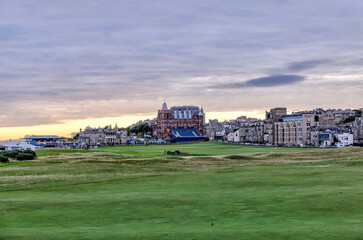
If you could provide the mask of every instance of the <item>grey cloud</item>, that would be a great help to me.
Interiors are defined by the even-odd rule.
[[[299,72],[305,70],[312,69],[318,67],[322,65],[331,63],[333,61],[327,60],[311,60],[309,61],[303,61],[290,63],[288,67],[287,66],[287,70],[294,72]]]
[[[103,117],[115,114],[142,113],[159,108],[160,102],[165,98],[176,104],[194,104],[203,103],[210,111],[221,110],[228,104],[229,109],[264,108],[264,103],[282,105],[288,96],[293,97],[301,90],[306,90],[306,99],[316,99],[318,86],[334,86],[337,79],[348,75],[354,80],[359,80],[363,73],[359,60],[363,54],[363,14],[363,4],[361,0],[307,1],[272,1],[266,0],[248,1],[231,0],[225,3],[218,0],[148,1],[129,0],[79,1],[65,0],[60,2],[43,0],[33,1],[3,1],[0,10],[0,62],[1,66],[0,81],[0,101],[12,107],[6,111],[4,105],[0,106],[0,117],[2,126],[13,124],[31,124],[72,118]],[[249,88],[245,96],[231,96],[221,91],[204,91],[207,86],[217,86],[228,88]],[[34,108],[18,121],[24,103],[31,105],[45,106],[52,105],[51,109]],[[310,82],[330,74],[329,81],[317,81],[313,88],[303,79],[305,75]],[[283,99],[275,86],[291,86]],[[337,94],[329,92],[324,99],[329,103],[340,102],[333,97]],[[73,106],[83,106],[90,102],[97,111],[87,110],[81,107],[72,110]],[[259,100],[253,103],[244,101],[251,94],[259,96]],[[352,90],[340,84],[339,92],[342,96]],[[353,94],[357,98],[354,102],[363,102],[362,96]],[[117,106],[102,105],[105,102],[117,102]],[[253,79],[256,76],[270,76],[265,78]],[[240,79],[252,79],[246,82],[240,82]],[[58,110],[55,118],[52,108]],[[298,90],[294,83],[301,83]]]
[[[253,79],[244,82],[238,83],[221,84],[221,85],[214,86],[211,88],[215,88],[219,89],[221,88],[230,89],[238,89],[242,88],[261,87],[272,87],[284,85],[288,85],[300,82],[302,82],[305,78],[304,76],[294,75],[274,75],[276,76],[271,76]]]
[[[4,41],[19,40],[23,39],[23,36],[25,33],[23,28],[15,25],[0,25],[0,41]]]

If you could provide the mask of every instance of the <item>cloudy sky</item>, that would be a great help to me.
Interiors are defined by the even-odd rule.
[[[61,0],[0,0],[0,140],[30,134],[55,134],[66,135],[87,125],[119,122],[120,126],[155,114],[165,98],[169,105],[202,105],[210,117],[224,118],[241,112],[261,117],[265,110],[277,106],[286,106],[290,111],[320,107],[327,108],[354,108],[363,107],[363,0],[243,0],[143,0],[101,0]]]

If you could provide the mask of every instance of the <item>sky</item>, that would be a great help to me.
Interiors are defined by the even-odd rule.
[[[139,120],[155,117],[165,98],[169,107],[175,105],[192,105],[203,106],[207,119],[226,119],[244,115],[263,118],[265,110],[275,107],[287,107],[289,111],[318,108],[358,108],[363,106],[363,1],[359,0],[200,0],[121,0],[80,0],[76,1],[70,0],[0,0],[0,140],[22,137],[28,134],[54,134],[66,136],[89,125],[96,127],[116,123],[120,126],[126,126]]]

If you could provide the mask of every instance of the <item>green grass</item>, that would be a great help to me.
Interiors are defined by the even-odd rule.
[[[179,150],[180,152],[187,153],[191,155],[204,155],[202,156],[221,155],[237,154],[248,153],[255,153],[294,152],[308,151],[312,149],[310,148],[279,147],[279,148],[264,146],[243,145],[211,142],[204,143],[184,144],[157,145],[137,146],[131,146],[127,145],[110,147],[102,147],[97,149],[85,150],[72,149],[68,150],[58,149],[43,149],[37,150],[37,156],[50,156],[57,155],[61,153],[73,153],[96,152],[103,152],[124,155],[135,158],[144,158],[165,157],[169,156],[164,155],[164,151],[174,151]]]
[[[96,151],[74,152],[63,152],[31,162],[13,162],[0,167],[0,239],[267,239],[362,239],[363,233],[363,148],[337,149],[322,150],[318,149],[278,148],[216,144],[132,147],[133,157],[126,157],[130,147],[103,148]],[[145,149],[151,149],[150,157],[165,147],[197,155],[193,157],[166,157],[142,158]]]

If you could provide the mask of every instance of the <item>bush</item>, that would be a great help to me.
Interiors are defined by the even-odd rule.
[[[0,162],[5,163],[9,162],[9,161],[8,157],[4,156],[5,155],[0,155]]]
[[[35,158],[33,154],[29,153],[20,153],[16,156],[16,160],[22,161],[23,160],[33,160]]]
[[[15,159],[17,155],[18,155],[20,151],[18,150],[14,150],[16,151],[4,151],[0,153],[2,155],[8,157],[6,158],[11,158]]]
[[[32,154],[34,157],[35,159],[37,157],[35,152],[31,150],[24,150],[23,153]]]
[[[0,155],[2,155],[6,157],[6,158],[10,158],[20,160],[32,160],[36,158],[36,153],[34,151],[30,150],[26,150],[22,151],[20,150],[17,150],[13,151],[0,151]],[[23,155],[26,154],[25,156]]]

